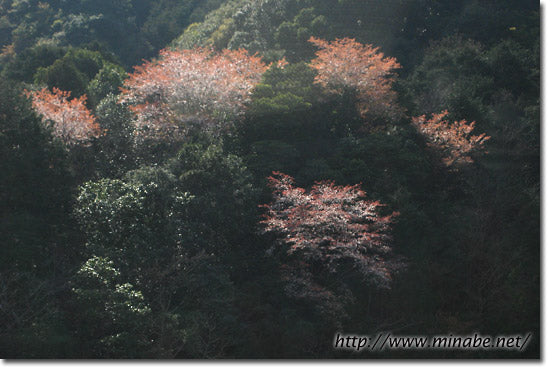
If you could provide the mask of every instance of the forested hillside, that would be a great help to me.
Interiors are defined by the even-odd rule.
[[[139,0],[0,0],[0,357],[5,358],[503,358],[540,358],[540,3],[529,0]],[[532,335],[525,350],[366,350],[358,352],[333,349],[333,337],[340,332],[375,337],[382,331],[402,335]]]

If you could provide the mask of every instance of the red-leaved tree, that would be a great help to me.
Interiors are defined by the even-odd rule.
[[[491,138],[483,133],[479,135],[470,135],[475,127],[475,122],[468,123],[464,120],[451,122],[445,118],[449,115],[449,111],[444,111],[438,114],[432,114],[431,119],[427,119],[425,115],[413,118],[412,123],[420,134],[426,138],[428,145],[439,152],[445,165],[450,166],[457,163],[470,163],[473,161],[470,155],[474,152],[482,150],[486,141]]]
[[[206,47],[197,49],[176,51],[162,50],[158,60],[138,66],[125,82],[122,92],[122,99],[130,104],[137,117],[137,132],[149,137],[168,137],[184,127],[185,122],[193,118],[204,120],[210,129],[212,125],[221,127],[227,122],[242,115],[252,89],[260,80],[267,67],[258,56],[252,56],[245,50],[224,50],[216,53]]]
[[[262,222],[265,232],[275,232],[280,236],[280,240],[289,247],[287,253],[306,263],[319,263],[328,273],[336,273],[341,265],[350,266],[379,285],[387,286],[391,278],[391,272],[398,265],[389,260],[391,250],[389,246],[390,234],[390,226],[397,213],[383,216],[378,211],[383,205],[379,202],[365,199],[365,194],[358,185],[350,186],[338,186],[329,181],[315,183],[309,192],[294,186],[294,181],[292,177],[275,171],[273,176],[269,177],[269,184],[273,191],[273,202],[269,205],[264,205],[267,211],[266,217]]]
[[[60,138],[63,142],[69,146],[86,144],[93,138],[97,137],[101,134],[101,130],[94,117],[86,106],[86,96],[84,95],[78,98],[70,99],[71,92],[61,90],[57,88],[53,88],[52,92],[45,88],[38,91],[24,91],[32,100],[32,105],[35,111],[42,116],[43,122],[47,124],[52,124],[53,132],[54,136]]]
[[[349,38],[337,39],[331,42],[312,37],[308,40],[320,49],[316,53],[316,58],[311,61],[311,67],[317,71],[315,82],[323,86],[331,92],[342,93],[347,90],[355,92],[358,100],[358,108],[363,118],[371,116],[395,118],[402,113],[396,102],[396,93],[391,89],[395,79],[395,70],[400,68],[400,64],[393,57],[385,57],[378,47],[374,48],[370,45],[365,45]]]

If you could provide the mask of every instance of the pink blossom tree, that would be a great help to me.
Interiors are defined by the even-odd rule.
[[[32,100],[32,105],[35,111],[42,116],[43,122],[47,124],[52,124],[53,132],[54,136],[60,138],[63,142],[69,146],[80,145],[85,145],[93,138],[97,137],[101,134],[101,130],[94,117],[85,105],[86,101],[86,96],[84,95],[79,98],[70,99],[71,92],[63,91],[53,87],[52,94],[47,88],[37,91],[26,91],[26,93]]]
[[[432,115],[431,119],[427,119],[425,115],[413,118],[412,123],[419,133],[426,138],[428,146],[439,152],[445,165],[450,166],[460,163],[472,163],[473,161],[470,155],[474,152],[482,150],[486,141],[491,138],[482,132],[480,135],[471,135],[475,127],[475,122],[467,123],[466,120],[451,122],[446,118],[449,114],[448,110],[440,113]]]
[[[162,50],[158,61],[148,62],[136,68],[125,82],[122,92],[122,100],[131,104],[131,108],[137,115],[137,132],[150,137],[167,137],[184,128],[184,123],[192,118],[203,119],[209,128],[216,127],[222,128],[226,123],[243,115],[253,87],[259,82],[262,74],[267,67],[258,56],[250,56],[246,50],[225,50],[216,53],[206,47],[190,50]]]
[[[396,102],[396,93],[391,89],[395,79],[395,70],[400,68],[400,64],[393,57],[385,57],[378,47],[374,48],[370,45],[365,45],[349,38],[337,39],[331,42],[312,37],[308,40],[320,49],[316,53],[316,58],[311,61],[311,67],[317,71],[315,83],[322,85],[328,90],[335,93],[341,93],[347,90],[355,91],[358,101],[358,108],[363,118],[374,116],[394,118],[400,116],[401,111]]]
[[[390,226],[397,213],[381,216],[379,210],[383,205],[379,202],[365,199],[365,194],[358,185],[350,186],[338,186],[329,181],[316,183],[308,192],[293,185],[294,181],[292,177],[275,171],[273,176],[269,177],[269,184],[273,191],[273,202],[263,207],[268,211],[263,222],[265,232],[276,232],[283,244],[287,245],[287,254],[305,263],[320,263],[328,273],[336,273],[340,266],[349,264],[363,275],[379,285],[387,286],[391,279],[391,272],[397,268],[398,263],[388,260],[392,250],[389,246],[390,236]]]

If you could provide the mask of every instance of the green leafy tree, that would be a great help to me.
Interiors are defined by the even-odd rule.
[[[92,106],[96,106],[102,99],[110,94],[116,95],[120,92],[118,88],[122,87],[124,81],[127,76],[126,73],[122,67],[109,63],[105,63],[103,66],[92,79],[90,79],[86,90],[89,101]]]
[[[63,57],[67,53],[67,48],[47,43],[45,44],[40,44],[26,49],[16,55],[15,59],[10,62],[5,64],[1,74],[9,79],[28,83],[32,83],[35,74],[38,69],[42,67],[45,68],[50,66],[57,60]]]
[[[58,59],[51,65],[47,67],[40,67],[37,71],[34,78],[36,84],[46,84],[51,89],[55,87],[65,91],[71,91],[74,97],[78,97],[85,94],[90,80],[94,79],[104,65],[104,60],[101,53],[84,49],[70,49],[62,58]]]
[[[243,251],[241,247],[251,238],[257,219],[256,204],[256,191],[253,186],[251,175],[240,157],[225,152],[221,144],[211,144],[196,143],[186,145],[181,149],[177,156],[169,161],[168,167],[177,178],[179,188],[183,191],[187,191],[195,197],[191,200],[192,209],[197,215],[196,222],[203,231],[205,242],[208,242],[207,251],[226,257],[242,256]]]
[[[101,358],[106,357],[133,358],[145,357],[150,347],[150,340],[145,322],[150,318],[151,311],[140,291],[136,290],[132,284],[125,282],[120,284],[121,275],[120,271],[114,267],[114,263],[106,258],[94,256],[86,261],[77,272],[72,282],[73,304],[76,333],[82,347],[87,348],[83,350],[80,356]]]
[[[133,128],[133,117],[132,113],[127,106],[119,102],[119,96],[110,93],[97,104],[95,112],[100,129],[104,134],[95,141],[94,144],[96,150],[97,168],[101,177],[120,177],[129,170],[133,168],[136,162]]]
[[[134,281],[134,288],[141,292],[152,314],[143,327],[152,341],[150,349],[145,355],[152,357],[220,357],[233,346],[232,330],[235,325],[232,289],[229,274],[223,263],[236,240],[232,235],[238,235],[247,216],[243,211],[247,194],[252,190],[243,173],[244,169],[237,158],[223,154],[220,148],[214,146],[204,149],[195,146],[187,147],[169,165],[169,169],[157,168],[145,168],[127,173],[124,180],[103,180],[83,185],[75,213],[85,233],[89,252],[112,260],[124,283]],[[119,351],[109,353],[109,357],[119,357]]]

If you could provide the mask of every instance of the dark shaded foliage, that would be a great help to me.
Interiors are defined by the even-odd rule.
[[[360,358],[536,358],[540,356],[540,31],[538,2],[526,0],[368,0],[217,0],[195,1],[145,0],[130,1],[0,0],[0,311],[0,357],[29,358],[357,358],[351,353],[332,350],[332,338],[337,331],[376,335],[380,330],[403,334],[534,334],[527,351],[395,351],[360,353]],[[230,94],[244,113],[225,118],[228,130],[207,130],[215,101],[199,101],[200,107],[179,96],[175,111],[165,118],[190,129],[173,137],[146,138],[121,91],[131,68],[169,44],[173,48],[212,47],[217,50],[244,48],[271,65],[246,95]],[[366,93],[358,68],[346,68],[351,84],[331,86],[312,61],[327,43],[310,37],[331,42],[338,39],[357,47],[376,47],[403,68],[391,72],[391,84],[381,97]],[[80,97],[84,93],[101,132],[83,145],[66,147],[30,108],[20,83],[28,90],[57,87]],[[448,112],[449,122],[476,122],[470,135],[491,138],[475,150],[461,151],[466,160],[443,162],[463,140],[434,139],[433,132],[415,128],[412,117]],[[365,234],[391,248],[397,259],[367,251],[335,254],[331,246],[363,245],[362,233],[344,231],[367,228],[367,219],[348,216],[351,203],[363,206],[379,200],[379,219],[398,211],[387,232]],[[271,223],[265,234],[262,222],[265,204],[281,213],[296,209],[286,224]],[[399,114],[364,114],[363,104],[389,101]],[[346,194],[359,190],[359,200],[345,201],[347,211],[336,212],[332,192]],[[274,171],[288,174],[293,182],[268,189],[266,180]],[[365,254],[373,264],[373,280],[357,266]],[[143,103],[158,103],[157,84]],[[153,81],[140,75],[136,83],[142,88]],[[172,73],[164,76],[171,87],[176,82]],[[366,88],[380,81],[370,74]]]

